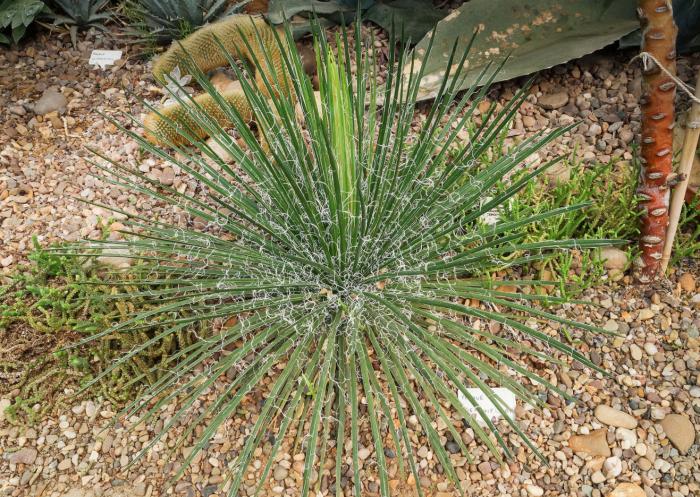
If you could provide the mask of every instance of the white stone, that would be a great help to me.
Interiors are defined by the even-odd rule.
[[[279,481],[283,481],[288,475],[288,469],[281,465],[277,465],[273,471],[273,476],[274,480]]]
[[[647,354],[651,356],[655,355],[658,351],[657,347],[652,343],[648,342],[644,344],[644,349]]]
[[[61,497],[92,497],[95,495],[93,491],[87,487],[84,486],[83,488],[74,488],[70,490],[64,495]]]
[[[538,486],[530,484],[529,483],[526,487],[527,494],[533,497],[541,497],[544,493],[544,489]]]
[[[211,149],[212,153],[217,157],[224,163],[230,163],[234,161],[234,158],[232,154],[214,138],[209,138],[206,142],[207,146]],[[205,154],[202,155],[208,160],[209,156]]]
[[[358,456],[360,460],[366,460],[370,455],[370,450],[364,447],[358,450]]]
[[[616,456],[613,456],[606,459],[603,465],[603,471],[607,479],[611,479],[616,477],[620,475],[622,471],[622,462],[620,458]]]
[[[616,431],[616,439],[621,441],[621,446],[622,450],[631,448],[635,446],[637,442],[637,437],[636,433],[632,430],[619,427]]]
[[[700,309],[700,293],[696,294],[691,298],[691,303],[695,308]]]
[[[654,465],[655,469],[656,469],[662,473],[666,473],[669,472],[672,467],[672,464],[660,458],[659,458],[654,461]]]

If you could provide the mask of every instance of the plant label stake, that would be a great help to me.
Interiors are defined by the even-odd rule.
[[[503,416],[496,406],[479,387],[466,389],[477,404],[473,406],[469,399],[460,391],[458,391],[458,398],[469,414],[473,416],[478,423],[483,426],[486,424],[480,413],[477,411],[477,407],[481,408],[489,419],[499,418]],[[515,394],[508,389],[499,387],[491,390],[494,396],[500,400],[501,406],[508,414],[511,419],[514,419],[514,413],[516,402]]]
[[[99,67],[104,70],[107,66],[112,65],[118,60],[120,60],[122,56],[122,50],[93,50],[90,57],[89,62],[90,65],[95,65]]]

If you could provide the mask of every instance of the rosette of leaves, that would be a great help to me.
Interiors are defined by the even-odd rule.
[[[39,0],[2,0],[0,3],[0,43],[7,44],[14,43],[18,43],[24,35],[27,29],[38,16],[49,11],[43,1]]]
[[[77,45],[77,33],[79,29],[86,29],[92,27],[103,31],[107,30],[105,24],[112,18],[112,14],[104,9],[109,4],[109,0],[55,0],[55,2],[63,14],[50,14],[54,25],[66,26],[68,28],[73,45]]]
[[[241,11],[248,1],[237,2],[231,6],[229,0],[130,0],[127,4],[127,15],[132,19],[131,28],[135,35],[142,40],[161,45],[167,44],[175,40],[180,40],[202,26],[227,16]]]
[[[546,258],[551,252],[610,245],[611,240],[524,240],[526,226],[586,207],[573,205],[489,225],[478,221],[483,215],[498,208],[557,160],[521,176],[506,188],[496,187],[532,154],[567,130],[536,133],[488,163],[484,153],[502,134],[528,93],[525,89],[499,111],[493,106],[475,123],[471,118],[486,94],[495,70],[484,71],[479,86],[457,93],[468,53],[453,50],[444,71],[449,74],[424,119],[415,119],[422,67],[403,72],[408,52],[392,53],[382,101],[378,107],[377,68],[357,37],[353,44],[340,34],[335,53],[319,29],[314,34],[318,65],[319,93],[305,75],[289,29],[281,36],[287,82],[260,70],[273,62],[265,56],[250,68],[230,63],[254,112],[257,133],[194,66],[187,69],[235,123],[240,137],[236,140],[189,97],[175,94],[215,143],[235,160],[234,167],[184,126],[172,123],[190,145],[161,149],[121,126],[145,151],[191,175],[204,189],[203,196],[161,185],[133,165],[119,162],[96,150],[106,181],[175,206],[200,221],[198,229],[138,215],[130,219],[127,240],[101,242],[106,250],[117,250],[150,264],[168,279],[143,277],[138,285],[162,303],[85,340],[95,340],[106,334],[135,333],[156,319],[162,330],[154,341],[202,320],[229,320],[214,336],[200,338],[157,367],[163,375],[122,413],[148,420],[167,404],[177,405],[159,435],[141,449],[142,457],[174,426],[182,429],[167,445],[174,450],[191,444],[177,477],[241,408],[253,409],[242,446],[228,463],[227,495],[267,495],[267,481],[284,441],[297,438],[296,450],[305,454],[299,496],[316,495],[323,478],[337,495],[342,495],[348,469],[354,494],[360,496],[369,479],[360,470],[361,426],[369,427],[363,438],[370,441],[381,496],[391,495],[386,449],[396,451],[400,475],[420,481],[415,440],[430,444],[447,477],[459,488],[459,477],[440,437],[451,436],[467,459],[470,455],[460,435],[464,422],[499,461],[513,455],[513,444],[538,449],[513,419],[492,387],[508,387],[522,403],[544,405],[531,385],[571,398],[542,374],[525,367],[530,359],[556,366],[571,358],[597,371],[602,370],[569,344],[571,334],[602,331],[592,325],[574,322],[532,305],[541,300],[559,304],[563,299],[523,289],[554,283],[511,279],[501,287],[488,276],[493,271]],[[498,427],[476,401],[475,391],[490,399],[504,418]],[[150,344],[138,344],[100,374],[105,375]],[[468,123],[473,131],[467,144],[460,136]],[[444,435],[435,428],[435,420],[444,421]],[[138,296],[124,292],[114,297],[127,300]],[[417,418],[417,428],[406,425],[410,416]],[[79,244],[68,251],[84,255]],[[262,43],[258,35],[245,43]],[[515,439],[503,434],[508,425]]]

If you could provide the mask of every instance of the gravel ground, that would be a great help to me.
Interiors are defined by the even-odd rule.
[[[635,287],[600,287],[584,295],[597,306],[565,305],[558,312],[562,315],[617,331],[620,337],[589,337],[579,347],[610,372],[609,378],[594,374],[569,361],[568,367],[554,368],[545,363],[529,365],[582,401],[577,405],[566,405],[557,397],[545,396],[548,406],[542,412],[516,407],[515,418],[544,454],[550,466],[542,465],[501,421],[502,432],[513,443],[516,458],[500,467],[467,428],[461,435],[476,460],[470,465],[459,453],[451,456],[469,497],[495,492],[504,496],[685,496],[700,495],[699,444],[693,442],[700,423],[700,312],[700,297],[690,272],[678,280],[643,289]],[[217,433],[213,441],[170,492],[165,482],[181,463],[191,447],[187,445],[171,454],[169,450],[182,426],[165,436],[140,464],[128,469],[129,460],[162,429],[175,407],[164,409],[157,420],[134,426],[135,419],[114,421],[115,408],[99,399],[86,400],[35,426],[12,426],[0,420],[0,490],[5,495],[90,497],[94,496],[225,495],[217,490],[228,460],[237,453],[255,419],[256,405],[267,393],[259,390]],[[414,418],[407,421],[416,445],[421,481],[427,495],[450,497],[454,495]],[[266,495],[298,495],[303,467],[303,455],[286,444],[279,454]],[[378,489],[368,420],[361,428],[362,481],[368,496],[377,494]],[[388,452],[392,485],[410,496],[411,477],[403,481],[396,473],[396,455]],[[256,455],[243,495],[256,484],[269,442]],[[322,496],[331,481],[327,468],[323,469],[320,484]],[[455,451],[456,444],[443,435],[448,431],[438,423],[447,450]],[[224,386],[224,378],[207,394],[213,398]],[[200,406],[196,404],[191,415],[197,416]],[[0,400],[6,406],[10,398]]]
[[[700,294],[695,286],[700,273],[692,264],[682,275],[647,288],[611,286],[590,290],[585,296],[599,306],[566,305],[559,310],[562,315],[617,331],[621,337],[585,339],[579,346],[612,374],[608,377],[593,375],[574,362],[561,369],[545,363],[529,365],[582,400],[579,405],[565,405],[558,397],[546,397],[549,407],[541,412],[517,408],[515,416],[546,457],[549,467],[542,464],[503,426],[516,451],[516,459],[500,467],[466,428],[462,434],[476,460],[470,465],[458,453],[452,456],[468,495],[625,497],[700,495],[699,443],[694,442],[700,423]],[[143,63],[127,60],[105,71],[90,68],[86,62],[93,48],[123,48],[91,34],[74,50],[66,39],[41,37],[24,45],[21,50],[0,52],[0,266],[6,274],[26,258],[33,234],[43,243],[99,236],[102,219],[114,215],[76,200],[80,198],[160,218],[177,214],[152,201],[115,188],[97,178],[86,147],[94,147],[119,160],[137,161],[138,148],[97,113],[116,115],[123,110],[139,116],[142,109],[136,96],[154,101],[161,97]],[[182,462],[189,447],[168,453],[176,434],[168,434],[141,463],[127,469],[130,458],[160,431],[172,412],[171,406],[149,425],[133,426],[133,420],[114,419],[117,408],[100,399],[85,400],[32,426],[12,426],[0,416],[0,496],[216,496],[228,461],[235,455],[254,420],[257,402],[266,392],[260,391],[250,398],[240,414],[227,422],[207,449],[172,489],[164,483]],[[639,128],[640,70],[636,64],[627,65],[631,54],[596,55],[540,73],[512,128],[511,139],[542,129],[581,120],[581,124],[542,154],[570,153],[573,146],[584,161],[631,160],[631,144]],[[421,482],[428,496],[445,497],[456,496],[413,419],[409,423],[421,466]],[[267,495],[298,495],[304,456],[288,445],[279,455]],[[166,165],[149,159],[141,165],[144,171],[177,188],[196,190],[198,185]],[[368,422],[363,428],[363,481],[367,495],[379,494]],[[388,454],[396,494],[412,495],[411,483],[396,474],[396,455]],[[506,102],[521,82],[499,83],[488,96]],[[680,76],[688,82],[699,60],[680,60]],[[253,486],[265,457],[262,448],[246,482]],[[327,467],[319,474],[322,496],[331,482]],[[0,403],[7,406],[14,395],[11,391]],[[208,395],[215,396],[224,384],[220,383]],[[448,451],[457,444],[444,438]],[[556,173],[566,179],[566,169]]]
[[[138,146],[102,116],[123,117],[124,111],[140,118],[144,112],[139,97],[156,103],[161,97],[160,89],[154,85],[147,65],[134,58],[126,58],[104,71],[87,64],[90,52],[95,48],[124,49],[113,40],[97,35],[89,36],[74,49],[67,40],[44,36],[23,45],[20,51],[7,50],[0,54],[0,237],[3,248],[0,259],[0,270],[7,274],[19,262],[25,260],[34,235],[40,242],[69,241],[100,236],[100,221],[115,215],[107,210],[82,203],[78,199],[119,207],[128,212],[147,212],[155,218],[177,214],[148,198],[139,197],[98,179],[99,171],[91,162],[90,148],[98,149],[109,157],[135,164],[139,153]],[[535,81],[527,100],[514,120],[508,139],[513,140],[544,128],[553,128],[579,121],[580,125],[540,153],[542,159],[564,154],[568,157],[574,149],[578,157],[588,162],[632,159],[631,144],[640,128],[638,102],[641,90],[641,74],[638,64],[627,64],[632,53],[595,55],[542,72]],[[149,158],[138,165],[141,170],[180,190],[197,191],[197,183],[163,163]],[[505,104],[524,81],[515,80],[495,85],[488,97]],[[700,56],[693,59],[679,58],[679,76],[690,82],[700,65]],[[563,167],[550,172],[566,180],[569,171]]]

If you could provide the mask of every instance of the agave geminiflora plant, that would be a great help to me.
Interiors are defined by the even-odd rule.
[[[105,25],[112,17],[112,13],[105,10],[110,0],[56,0],[56,3],[62,13],[50,15],[54,25],[62,25],[68,27],[71,39],[74,46],[77,44],[77,35],[78,29],[84,29],[93,27],[102,31],[108,30]]]
[[[203,76],[190,67],[200,85],[222,104],[241,137],[236,141],[188,97],[175,94],[219,146],[236,160],[233,167],[204,142],[192,140],[189,146],[158,147],[129,131],[145,150],[195,178],[205,190],[200,196],[162,186],[133,167],[96,152],[103,160],[96,162],[115,184],[156,198],[210,223],[207,229],[190,228],[138,216],[132,217],[125,242],[103,241],[105,251],[126,249],[148,269],[139,284],[163,303],[86,339],[141,330],[157,319],[160,331],[100,374],[105,375],[144,348],[199,321],[237,317],[234,324],[196,341],[170,358],[171,366],[123,414],[147,420],[168,404],[178,402],[162,433],[142,449],[143,455],[172,427],[186,425],[174,448],[179,447],[200,427],[180,474],[252,392],[265,390],[242,447],[229,464],[228,495],[239,495],[257,447],[268,444],[256,490],[261,491],[285,438],[296,432],[305,456],[301,496],[313,492],[331,459],[330,481],[339,496],[346,463],[352,468],[354,495],[362,494],[359,452],[361,419],[368,419],[381,496],[391,494],[385,448],[396,450],[401,473],[411,472],[419,482],[418,466],[407,419],[413,415],[448,477],[460,488],[459,480],[434,422],[440,418],[463,453],[470,457],[460,435],[463,420],[498,459],[511,454],[511,445],[474,399],[474,387],[492,400],[511,428],[537,454],[537,450],[492,391],[493,386],[507,387],[524,403],[542,404],[526,384],[540,385],[566,397],[566,393],[523,364],[526,357],[556,365],[570,356],[593,369],[600,370],[550,328],[544,329],[528,320],[557,322],[562,333],[600,331],[530,305],[540,294],[498,289],[489,272],[545,257],[549,251],[600,246],[610,241],[582,240],[523,241],[522,231],[527,225],[583,207],[576,205],[507,222],[483,223],[479,217],[499,207],[556,160],[528,173],[506,188],[494,187],[536,151],[565,132],[561,130],[531,136],[487,164],[480,159],[510,122],[526,94],[524,89],[500,111],[491,105],[465,144],[459,137],[487,92],[492,73],[484,72],[479,86],[457,93],[467,54],[452,53],[438,97],[423,120],[417,120],[416,96],[423,71],[416,62],[411,71],[400,71],[410,54],[404,51],[391,52],[386,85],[377,85],[377,67],[359,42],[338,34],[334,50],[318,28],[315,33],[319,87],[316,95],[289,33],[278,35],[288,78],[264,77],[262,82],[273,99],[264,97],[249,70],[230,63],[254,112],[260,139]],[[515,289],[551,283],[514,279],[507,284]],[[218,383],[222,390],[213,401],[205,401],[202,396]],[[478,409],[472,416],[458,399],[460,394]],[[258,74],[272,60],[255,60]],[[500,323],[500,331],[492,332],[485,322]],[[181,127],[182,135],[193,140],[193,134]],[[113,297],[128,300],[127,291]],[[204,404],[193,413],[195,401]],[[562,301],[546,295],[549,303]]]
[[[139,39],[153,42],[157,44],[166,44],[181,39],[206,24],[241,11],[250,0],[240,1],[233,4],[226,0],[126,0],[127,16],[131,18],[131,32]]]

